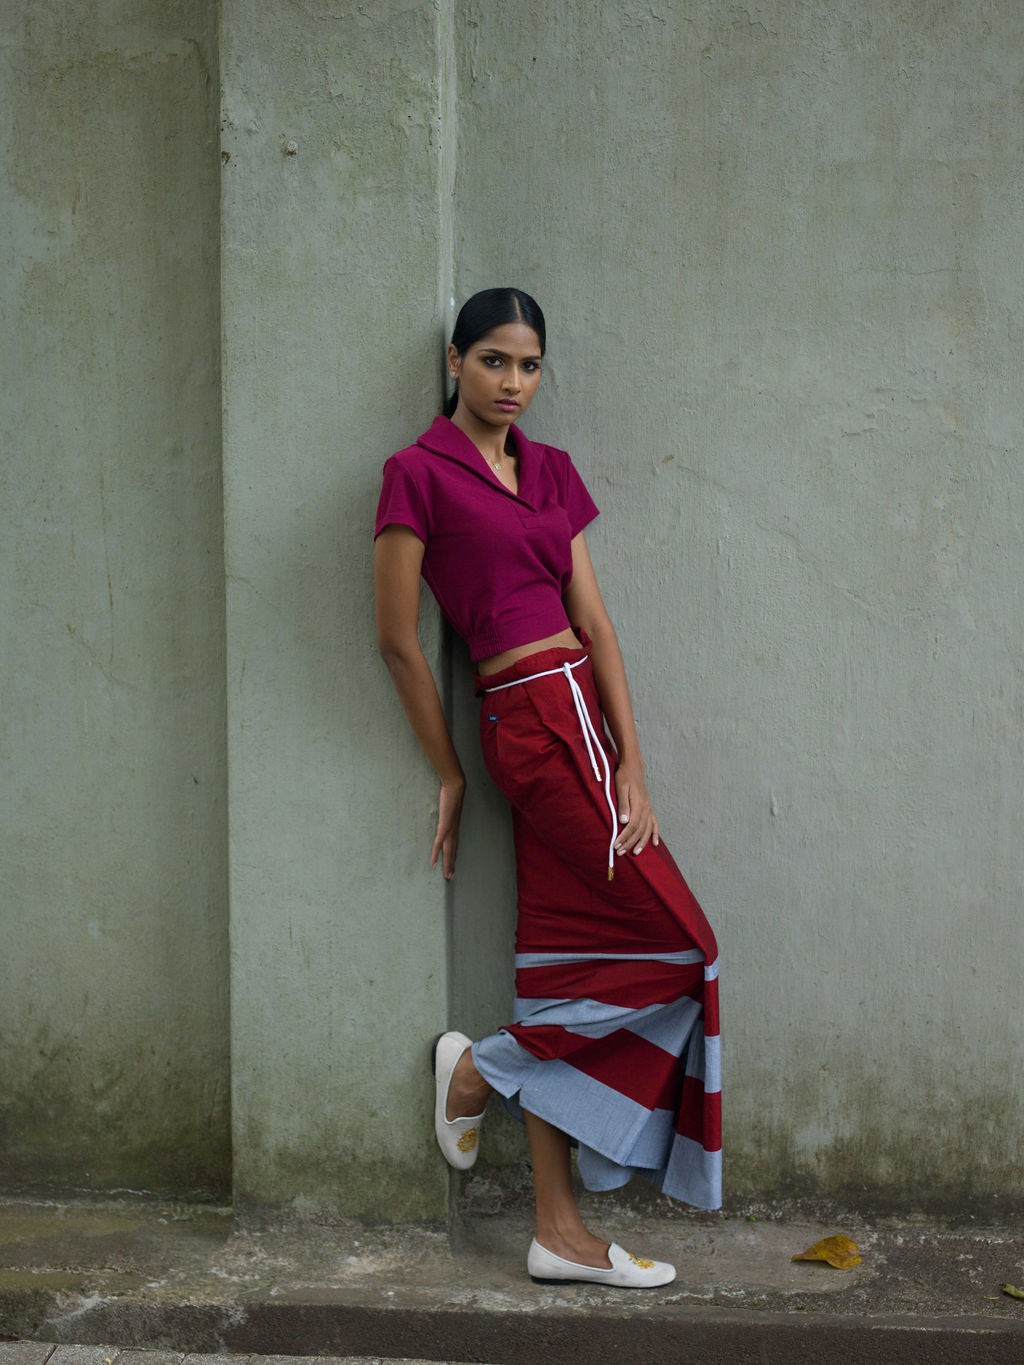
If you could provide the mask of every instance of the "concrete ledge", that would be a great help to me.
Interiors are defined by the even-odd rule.
[[[823,1225],[789,1210],[784,1218],[665,1216],[605,1199],[587,1217],[640,1251],[673,1259],[680,1271],[676,1283],[644,1294],[589,1286],[538,1286],[529,1280],[523,1263],[530,1230],[523,1215],[504,1213],[465,1221],[451,1238],[444,1229],[415,1226],[370,1229],[317,1214],[236,1221],[229,1210],[118,1200],[54,1204],[0,1203],[0,1333],[40,1341],[198,1352],[484,1362],[490,1365],[576,1365],[592,1359],[641,1358],[648,1362],[819,1364],[839,1351],[845,1365],[896,1359],[902,1362],[1024,1365],[1024,1304],[999,1294],[1001,1283],[1023,1279],[1024,1237],[1015,1230],[942,1224],[912,1219]],[[791,1260],[792,1254],[834,1231],[848,1231],[862,1247],[863,1265],[849,1273]]]
[[[269,1356],[226,1354],[204,1354],[117,1348],[109,1345],[58,1345],[25,1341],[5,1343],[0,1338],[0,1365],[307,1365],[307,1357],[285,1355]],[[381,1357],[375,1356],[318,1357],[319,1365],[382,1365]],[[423,1360],[404,1359],[391,1365],[437,1365]],[[466,1362],[444,1362],[443,1365],[466,1365]]]
[[[844,1365],[873,1365],[888,1360],[924,1365],[965,1362],[977,1365],[1013,1365],[1024,1360],[1024,1323],[978,1318],[924,1318],[908,1316],[876,1319],[825,1314],[791,1315],[740,1310],[662,1307],[639,1318],[620,1309],[540,1311],[510,1317],[499,1310],[380,1309],[326,1304],[249,1304],[242,1312],[207,1305],[162,1305],[158,1310],[127,1302],[99,1304],[75,1316],[76,1339],[84,1344],[110,1341],[194,1352],[339,1355],[394,1359],[483,1361],[496,1365],[577,1365],[586,1360],[641,1358],[655,1365],[689,1362],[770,1365],[818,1365],[840,1346]]]

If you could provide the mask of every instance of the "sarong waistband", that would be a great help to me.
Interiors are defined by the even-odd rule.
[[[488,688],[479,689],[485,694],[500,691],[545,677],[562,674],[567,680],[595,780],[602,782],[605,798],[609,808],[611,827],[608,855],[608,882],[614,879],[615,840],[618,834],[618,819],[616,805],[612,794],[611,767],[603,745],[590,717],[582,691],[572,672],[591,657],[585,653],[580,659],[562,664],[559,668],[549,669]],[[601,758],[603,774],[598,770],[597,755]]]

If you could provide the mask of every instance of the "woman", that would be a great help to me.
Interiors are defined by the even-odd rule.
[[[588,1189],[614,1189],[641,1171],[672,1196],[709,1209],[720,1205],[720,1099],[717,1010],[717,946],[708,924],[661,840],[647,790],[620,648],[600,594],[583,533],[597,509],[565,452],[528,440],[514,424],[538,391],[545,347],[545,320],[535,300],[515,289],[493,289],[471,297],[459,314],[447,356],[456,397],[418,442],[387,460],[376,526],[375,564],[378,641],[413,730],[440,781],[439,817],[430,859],[450,879],[455,867],[465,780],[418,637],[419,577],[424,576],[446,615],[467,641],[477,670],[483,752],[490,774],[512,805],[518,892],[515,1023],[474,1044],[458,1032],[442,1035],[435,1047],[435,1133],[449,1164],[465,1170],[476,1160],[478,1130],[492,1089],[527,1127],[533,1168],[537,1222],[527,1266],[534,1279],[644,1287],[665,1284],[676,1276],[673,1266],[632,1255],[587,1231],[575,1203],[570,1176],[569,1145],[577,1145],[580,1175]]]

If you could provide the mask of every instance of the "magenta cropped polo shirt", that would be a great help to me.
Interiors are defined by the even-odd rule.
[[[390,524],[408,525],[424,543],[422,574],[448,620],[468,644],[473,661],[562,632],[569,624],[562,598],[572,578],[571,541],[599,512],[565,451],[528,440],[513,424],[509,433],[519,460],[518,494],[506,488],[470,439],[446,417],[438,417],[417,442],[386,460],[374,537]]]

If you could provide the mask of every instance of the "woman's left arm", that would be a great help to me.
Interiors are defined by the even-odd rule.
[[[602,599],[583,533],[579,532],[571,541],[573,577],[564,599],[570,622],[591,638],[590,654],[603,709],[619,758],[615,779],[621,830],[615,844],[616,852],[639,854],[649,841],[659,844],[659,831],[646,786],[626,674],[616,634]]]

